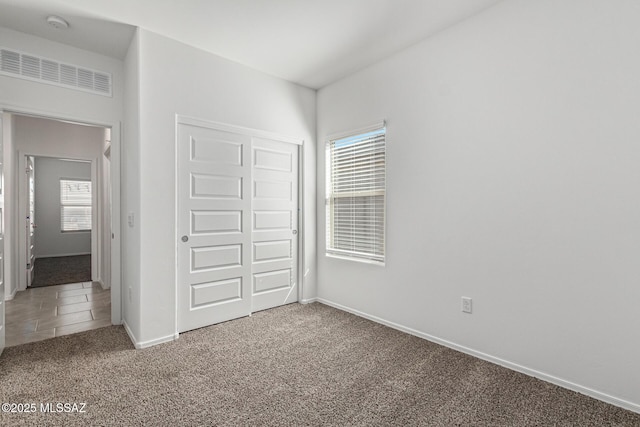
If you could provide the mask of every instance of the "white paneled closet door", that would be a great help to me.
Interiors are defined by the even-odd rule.
[[[298,301],[297,277],[298,247],[298,145],[286,142],[252,136],[249,130],[237,131],[192,124],[178,123],[178,164],[177,168],[178,190],[178,331],[182,332],[248,315],[252,312]]]
[[[298,301],[297,277],[298,229],[298,146],[285,142],[256,138],[252,139],[252,187],[253,192],[252,211],[252,311],[258,311]]]
[[[179,124],[178,132],[178,331],[182,332],[248,315],[251,311],[251,297],[250,286],[251,274],[250,259],[251,254],[249,226],[251,219],[250,164],[251,160],[250,137],[238,134],[189,125]]]

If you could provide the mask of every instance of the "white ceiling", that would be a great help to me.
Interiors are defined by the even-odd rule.
[[[169,37],[270,74],[313,88],[319,88],[384,58],[503,0],[0,0],[0,25],[6,27],[118,58],[124,58],[135,25]],[[48,14],[59,14],[71,24],[69,31],[59,31],[48,26],[44,21]]]
[[[136,27],[106,20],[102,17],[92,15],[80,10],[66,6],[58,1],[6,0],[0,0],[0,26],[35,35],[40,37],[123,60]],[[68,30],[58,30],[47,24],[45,19],[52,14],[60,15],[71,24]],[[4,43],[0,39],[0,46]]]

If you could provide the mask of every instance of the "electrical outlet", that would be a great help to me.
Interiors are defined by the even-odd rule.
[[[462,312],[468,313],[472,313],[472,299],[468,297],[462,297]]]

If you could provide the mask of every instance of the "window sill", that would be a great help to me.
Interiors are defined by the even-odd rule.
[[[385,262],[383,261],[378,261],[365,259],[361,258],[345,256],[336,254],[329,253],[325,253],[325,256],[328,258],[340,259],[341,260],[356,262],[366,264],[374,265],[382,267],[385,267]]]

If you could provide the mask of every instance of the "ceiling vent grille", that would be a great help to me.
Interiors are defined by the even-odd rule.
[[[112,96],[112,75],[109,73],[63,63],[29,54],[3,48],[0,48],[0,74],[13,77],[55,85],[106,96]]]

